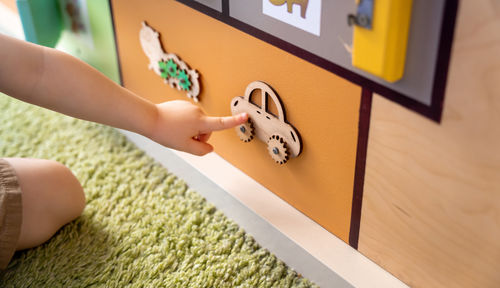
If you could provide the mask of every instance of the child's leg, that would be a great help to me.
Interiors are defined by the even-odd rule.
[[[67,223],[78,217],[82,212],[85,205],[85,198],[82,187],[79,182],[69,169],[57,162],[48,160],[13,158],[7,158],[6,161],[10,163],[15,170],[22,193],[22,225],[18,244],[16,249],[20,250],[33,247],[41,244],[46,241],[60,228]]]

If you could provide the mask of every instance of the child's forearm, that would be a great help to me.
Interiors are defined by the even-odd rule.
[[[87,64],[69,55],[59,51],[23,42],[0,34],[0,60],[2,61],[0,75],[0,91],[21,100],[75,117],[133,131],[147,136],[151,133],[150,129],[154,126],[158,113],[156,105],[138,96],[126,89],[118,85]]]
[[[88,120],[139,133],[165,146],[198,155],[203,155],[213,150],[212,146],[207,142],[212,132],[238,126],[246,122],[249,118],[245,113],[238,115],[226,117],[208,117],[201,108],[187,101],[171,101],[156,105],[138,96],[113,82],[96,70],[85,63],[69,55],[56,50],[39,46],[5,36],[0,34],[0,91],[24,101],[60,112],[78,118]]]

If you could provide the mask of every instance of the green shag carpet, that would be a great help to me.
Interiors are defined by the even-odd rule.
[[[0,287],[316,287],[313,283],[303,278],[266,250],[260,247],[253,238],[194,191],[190,190],[185,183],[146,155],[114,129],[64,116],[56,113],[23,103],[0,94],[0,157],[26,157],[52,159],[61,162],[70,168],[80,181],[86,193],[87,205],[81,217],[61,228],[51,240],[36,248],[16,253],[8,268],[0,276]]]

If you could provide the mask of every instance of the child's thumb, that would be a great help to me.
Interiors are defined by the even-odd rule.
[[[205,142],[198,141],[193,139],[194,140],[189,141],[188,144],[187,150],[185,151],[198,156],[202,156],[213,151],[213,146]]]

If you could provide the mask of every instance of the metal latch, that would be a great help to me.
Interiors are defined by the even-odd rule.
[[[372,29],[373,16],[374,0],[360,0],[356,2],[358,2],[357,11],[355,15],[351,14],[349,14],[347,19],[348,21],[348,25],[350,26],[355,25],[368,29]]]

